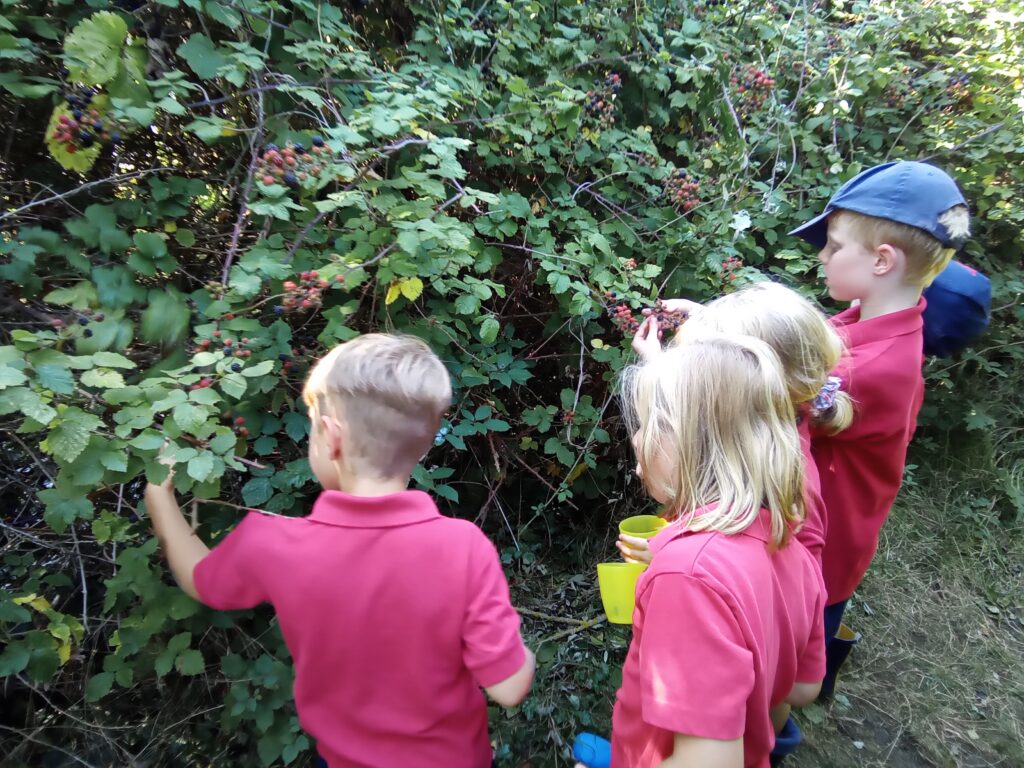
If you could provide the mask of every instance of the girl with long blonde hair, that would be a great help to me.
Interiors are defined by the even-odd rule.
[[[672,523],[651,542],[652,561],[637,583],[633,635],[613,716],[612,765],[640,768],[663,765],[761,766],[766,763],[775,738],[771,709],[788,702],[799,706],[813,699],[824,671],[822,620],[824,597],[819,570],[809,551],[789,540],[803,517],[803,464],[792,401],[778,357],[768,344],[749,335],[694,333],[685,344],[676,345],[625,372],[622,397],[637,457],[637,471],[650,495],[662,504]]]

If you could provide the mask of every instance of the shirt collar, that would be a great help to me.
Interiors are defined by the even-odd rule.
[[[685,517],[669,524],[650,541],[649,546],[652,553],[652,557],[674,540],[702,533],[716,533],[709,530],[695,531],[684,528]],[[734,535],[749,536],[766,543],[771,542],[771,525],[770,510],[762,508],[757,517],[743,532]],[[693,516],[696,517],[713,508],[709,506],[696,511]]]
[[[916,306],[862,321],[860,319],[860,306],[852,307],[834,316],[832,322],[844,337],[848,346],[857,346],[874,341],[920,332],[923,327],[922,317],[927,301],[922,297]]]
[[[388,528],[425,522],[440,517],[440,513],[431,497],[426,492],[411,490],[377,497],[355,496],[341,491],[325,490],[319,495],[308,518],[313,521],[341,527],[362,528]]]

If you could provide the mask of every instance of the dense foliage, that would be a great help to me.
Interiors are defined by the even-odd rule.
[[[706,297],[768,275],[820,296],[815,254],[784,233],[817,211],[842,179],[884,158],[929,158],[954,174],[974,207],[976,236],[961,257],[992,275],[995,325],[976,351],[929,365],[930,391],[922,437],[925,461],[971,468],[989,490],[975,512],[992,524],[1024,516],[1024,491],[1012,458],[1020,455],[1021,273],[1024,182],[1024,7],[1018,2],[544,2],[521,0],[326,3],[313,0],[4,1],[0,27],[2,139],[0,418],[5,431],[0,674],[0,750],[18,764],[71,765],[292,763],[311,751],[293,713],[288,656],[268,610],[220,614],[201,608],[172,585],[139,507],[143,482],[165,476],[155,457],[166,436],[179,463],[176,488],[207,541],[227,533],[247,506],[301,515],[317,490],[304,455],[307,423],[297,394],[310,361],[334,343],[372,329],[421,334],[444,356],[456,386],[456,404],[414,479],[452,513],[475,518],[501,543],[512,580],[531,578],[537,556],[554,554],[584,573],[576,546],[641,499],[617,419],[613,379],[629,358],[623,337],[633,314],[660,296]],[[545,742],[549,713],[527,707],[520,714],[538,725],[527,733],[498,729],[501,755],[555,755],[562,745]]]

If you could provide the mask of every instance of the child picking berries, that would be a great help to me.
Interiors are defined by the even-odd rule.
[[[253,511],[211,551],[194,533],[177,506],[171,480],[146,487],[146,507],[178,584],[190,595],[217,610],[245,609],[266,602],[273,606],[295,665],[294,691],[300,723],[316,740],[322,766],[419,766],[489,768],[492,759],[484,691],[501,706],[515,706],[529,693],[534,671],[534,657],[524,646],[496,549],[474,524],[442,516],[427,493],[407,490],[410,473],[432,444],[452,395],[448,371],[422,340],[406,336],[368,334],[334,348],[312,369],[302,394],[311,418],[309,462],[323,490],[307,517],[272,516]]]
[[[803,472],[794,411],[778,358],[766,343],[745,336],[705,335],[673,347],[626,372],[623,394],[638,460],[637,471],[650,495],[663,505],[673,522],[651,541],[652,561],[637,583],[632,638],[615,703],[611,744],[611,765],[633,768],[680,765],[766,766],[775,738],[771,709],[786,703],[804,705],[815,698],[824,669],[821,614],[825,600],[815,559],[792,535],[803,517]]]

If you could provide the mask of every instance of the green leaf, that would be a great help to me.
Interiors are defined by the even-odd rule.
[[[244,503],[248,506],[253,507],[257,507],[265,503],[270,499],[274,492],[270,477],[254,477],[246,482],[242,489],[242,495]]]
[[[226,57],[219,52],[210,38],[202,34],[193,34],[186,43],[178,47],[177,54],[185,60],[193,71],[203,80],[208,80],[215,77],[219,69],[227,63]]]
[[[248,378],[262,377],[270,373],[274,368],[276,362],[268,360],[269,361],[264,361],[252,366],[247,367],[242,370],[241,375]]]
[[[96,365],[111,368],[132,369],[136,367],[136,364],[126,357],[117,353],[105,351],[100,351],[92,355],[93,361]]]
[[[39,394],[27,388],[15,388],[4,392],[0,402],[0,415],[5,415],[13,413],[21,413],[37,422],[43,426],[47,426],[57,415],[57,411],[45,402]]]
[[[13,642],[8,644],[2,653],[0,653],[0,677],[8,677],[22,672],[26,667],[31,657],[31,650],[25,643],[17,642]]]
[[[99,12],[79,23],[66,38],[64,48],[66,65],[71,80],[91,85],[101,85],[113,79],[117,74],[128,31],[126,23],[119,15],[109,12]]]
[[[492,315],[488,315],[484,320],[480,328],[480,337],[481,341],[488,344],[494,342],[500,329],[500,322]]]
[[[23,384],[29,379],[22,371],[8,366],[0,367],[0,389]]]
[[[83,385],[95,388],[117,388],[124,387],[125,383],[121,374],[115,371],[108,369],[97,368],[85,372],[81,377],[80,380]]]
[[[175,423],[184,431],[189,432],[194,434],[200,427],[206,423],[208,412],[206,409],[186,402],[178,405],[174,408],[172,416]]]
[[[70,394],[74,391],[75,385],[74,377],[68,368],[57,364],[41,364],[34,367],[35,376],[40,386],[59,394]]]
[[[169,347],[176,346],[183,340],[188,328],[191,315],[188,305],[176,290],[170,289],[165,291],[152,290],[149,295],[149,305],[142,315],[140,326],[140,334],[147,341]]]
[[[58,533],[63,533],[71,523],[78,519],[91,519],[94,513],[93,504],[82,494],[72,496],[60,489],[46,489],[37,493],[38,498],[45,504],[44,520],[51,529]]]
[[[245,394],[247,386],[245,378],[241,374],[235,373],[225,375],[220,381],[219,384],[220,389],[227,395],[236,399],[240,398]]]
[[[85,694],[86,701],[91,702],[97,701],[109,693],[111,689],[114,679],[114,673],[110,672],[101,672],[91,677],[86,685]]]
[[[189,461],[187,467],[187,471],[188,475],[198,482],[203,482],[207,480],[212,472],[214,467],[214,455],[208,451],[204,451]]]
[[[103,423],[100,419],[75,407],[70,407],[61,416],[57,426],[51,430],[46,439],[46,444],[50,452],[59,459],[68,463],[73,462],[82,452],[88,443],[91,436]]]
[[[175,667],[181,674],[190,676],[201,674],[205,668],[205,661],[200,651],[192,648],[181,653],[175,660]]]
[[[136,232],[133,236],[133,240],[140,254],[150,261],[155,262],[161,259],[167,255],[167,248],[165,238],[158,233],[148,232]]]

